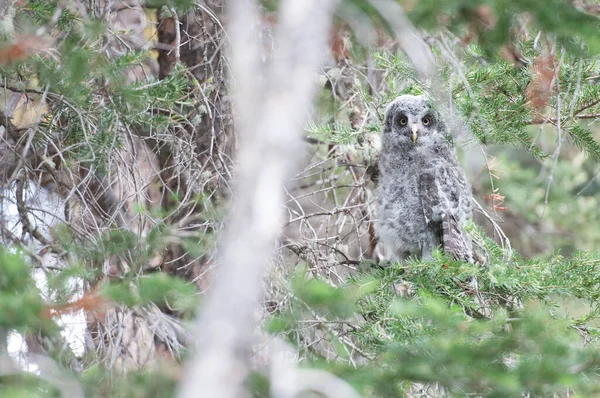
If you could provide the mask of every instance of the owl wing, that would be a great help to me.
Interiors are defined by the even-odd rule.
[[[444,251],[458,260],[468,261],[472,261],[472,251],[469,239],[452,210],[458,206],[459,198],[459,193],[455,191],[457,181],[450,185],[452,186],[450,195],[441,195],[434,175],[429,173],[422,173],[419,178],[419,190],[421,202],[426,222],[438,238],[438,242],[442,245]]]

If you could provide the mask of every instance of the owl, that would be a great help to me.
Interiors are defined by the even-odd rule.
[[[379,161],[378,205],[379,209],[378,226],[379,241],[383,244],[390,260],[403,261],[411,256],[425,260],[432,258],[432,249],[437,246],[458,260],[473,261],[472,241],[464,229],[464,223],[472,217],[472,197],[471,188],[457,159],[443,121],[424,96],[402,95],[388,106],[383,127],[381,151]]]

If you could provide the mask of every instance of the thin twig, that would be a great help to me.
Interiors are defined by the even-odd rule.
[[[22,168],[18,175],[16,183],[16,197],[17,207],[19,215],[20,221],[24,231],[28,233],[34,238],[43,244],[48,246],[52,244],[50,241],[40,233],[38,229],[33,227],[30,222],[27,215],[28,211],[24,201],[24,185],[27,180],[25,170]]]

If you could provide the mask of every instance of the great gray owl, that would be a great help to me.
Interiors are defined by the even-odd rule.
[[[472,200],[471,188],[452,148],[443,122],[424,96],[402,95],[388,106],[384,122],[379,168],[380,172],[378,194],[379,211],[378,234],[391,260],[404,260],[411,255],[429,260],[434,247],[441,246],[445,252],[460,260],[473,261],[472,241],[464,230],[464,222],[471,218]]]

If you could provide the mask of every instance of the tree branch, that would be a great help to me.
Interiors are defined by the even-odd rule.
[[[50,246],[52,243],[40,233],[38,229],[32,226],[27,215],[28,211],[24,201],[24,185],[27,180],[25,170],[21,169],[19,173],[18,178],[16,182],[16,197],[17,207],[21,223],[24,231],[30,234],[34,238],[44,245]]]

